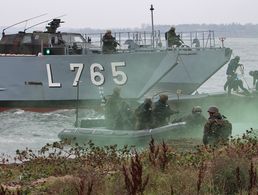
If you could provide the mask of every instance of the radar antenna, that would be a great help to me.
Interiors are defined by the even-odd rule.
[[[55,19],[58,18],[65,16],[66,15],[62,15],[60,16],[47,20],[41,22],[33,25],[25,29],[24,28],[24,33],[27,30],[39,25],[50,21],[52,22],[48,23],[48,25],[51,25],[46,27],[47,28],[47,32],[54,33],[55,33],[57,28],[60,27],[60,23],[65,23],[59,19]]]
[[[42,16],[47,15],[46,12],[45,14],[41,14],[41,15],[30,18],[22,21],[9,26],[3,29],[2,34],[4,37],[5,33],[4,31],[12,27],[22,23],[27,22],[30,20],[41,17]]]

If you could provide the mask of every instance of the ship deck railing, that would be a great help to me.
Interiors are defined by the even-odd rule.
[[[168,50],[181,51],[185,53],[191,53],[203,49],[214,49],[224,47],[222,42],[220,46],[215,40],[214,31],[209,30],[207,31],[183,32],[176,33],[181,36],[180,37],[183,43],[180,47],[173,46],[169,47],[166,39],[165,38],[165,32],[160,32],[159,30],[152,32],[143,31],[127,32],[113,32],[112,34],[116,39],[119,45],[114,53],[139,52],[154,52],[158,50],[163,51]],[[64,55],[71,55],[75,54],[77,55],[81,55],[89,53],[95,53],[102,54],[102,38],[105,33],[91,33],[89,34],[83,34],[85,42],[72,42],[66,43],[65,47],[61,47],[60,50],[64,49]],[[79,53],[74,53],[72,47],[75,43],[79,49]],[[39,54],[43,55],[43,51]],[[57,53],[53,55],[58,55]]]
[[[142,52],[150,52],[170,50],[175,51],[181,51],[184,53],[190,53],[195,52],[202,49],[215,49],[220,48],[224,46],[222,41],[220,45],[215,39],[214,31],[209,30],[207,31],[183,32],[177,33],[180,37],[183,43],[180,47],[173,46],[169,47],[166,39],[165,38],[165,32],[161,33],[160,31],[149,32],[145,31],[125,32],[113,32],[112,34],[115,38],[119,45],[114,53]],[[102,38],[105,33],[90,33],[83,35],[86,42],[82,43],[82,42],[75,43],[80,47],[81,51],[80,55],[81,54],[94,53],[102,54]],[[70,55],[74,53],[70,52],[71,51],[71,47],[74,43],[67,43],[68,47],[66,48],[65,55]]]
[[[116,40],[120,45],[117,50],[145,49],[148,48],[159,49],[163,48],[164,49],[169,49],[167,41],[165,38],[165,31],[163,34],[159,31],[150,32],[144,31],[138,31],[134,32],[113,32],[112,34],[116,39]],[[216,46],[214,31],[209,30],[209,31],[182,32],[178,33],[178,34],[183,42],[183,45],[180,47],[199,48],[215,48]],[[105,33],[92,33],[90,34],[84,34],[84,38],[95,48],[102,48],[102,38]],[[175,49],[175,46],[171,47]]]

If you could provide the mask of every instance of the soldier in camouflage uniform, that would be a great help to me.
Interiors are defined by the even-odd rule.
[[[134,123],[135,119],[134,118],[134,114],[129,104],[125,101],[121,101],[121,103],[117,114],[114,119],[114,129],[125,130],[130,130],[134,129]]]
[[[166,125],[168,124],[168,120],[171,115],[178,113],[178,111],[172,110],[168,104],[167,102],[168,98],[168,96],[166,95],[160,95],[159,101],[155,102],[153,111],[154,123],[153,122],[154,127],[158,127],[161,126]]]
[[[146,98],[144,102],[144,103],[141,104],[135,111],[136,122],[135,129],[148,129],[152,128],[153,123],[152,106],[152,100],[148,98]]]
[[[120,108],[123,101],[123,100],[120,95],[120,88],[116,87],[115,89],[114,87],[113,93],[107,100],[105,106],[105,119],[107,128],[112,129],[116,129],[117,127],[117,123],[119,116]]]
[[[253,77],[253,86],[258,93],[258,70],[254,70],[256,71],[251,71],[250,70],[249,75]]]
[[[220,114],[218,108],[214,106],[213,106],[208,109],[208,112],[210,116],[204,127],[203,143],[206,145],[215,145],[219,143],[219,141],[223,141],[221,140],[227,141],[232,132],[232,125],[226,118],[226,117]]]
[[[112,33],[111,30],[107,30],[105,34],[102,39],[103,45],[102,44],[102,49],[103,53],[112,53],[116,51],[116,47],[120,44],[116,41],[115,37],[113,37],[111,33]]]
[[[226,72],[227,75],[233,76],[236,72],[237,68],[243,64],[238,63],[240,62],[240,57],[238,56],[234,57],[236,58],[231,59],[231,60],[228,65]]]
[[[196,126],[200,126],[204,127],[203,126],[207,121],[207,120],[202,114],[202,108],[199,106],[194,106],[192,109],[192,113],[186,116],[184,116],[178,119],[173,120],[173,122],[186,122],[187,125],[191,127]]]
[[[180,35],[177,35],[175,31],[175,27],[171,27],[171,28],[167,33],[166,31],[165,36],[168,42],[168,47],[173,47],[175,45],[177,47],[181,46],[183,42],[180,38]]]
[[[224,89],[225,91],[228,87],[228,95],[231,95],[231,91],[232,89],[237,92],[238,92],[239,88],[242,89],[245,95],[249,95],[250,93],[243,85],[243,81],[237,77],[237,74],[236,73],[231,76],[228,76],[227,81],[224,86]]]
[[[124,130],[133,129],[134,127],[134,116],[129,104],[120,96],[120,91],[122,90],[118,87],[114,88],[113,93],[107,100],[105,106],[105,123],[107,128],[117,130]]]
[[[231,59],[231,61],[229,63],[226,71],[227,79],[226,83],[224,85],[224,89],[226,92],[226,89],[234,79],[234,78],[236,75],[236,71],[238,67],[242,65],[242,64],[239,63],[240,59],[240,57],[238,56],[234,57],[236,58]]]

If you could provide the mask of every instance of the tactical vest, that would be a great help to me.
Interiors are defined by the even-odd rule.
[[[220,139],[218,138],[227,139],[232,133],[232,125],[228,120],[224,119],[215,119],[217,120],[213,120],[211,127],[211,132],[213,137]]]

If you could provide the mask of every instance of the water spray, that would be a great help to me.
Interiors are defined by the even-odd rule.
[[[105,96],[104,95],[104,88],[102,87],[98,87],[101,100],[101,106],[105,106],[106,100]]]

